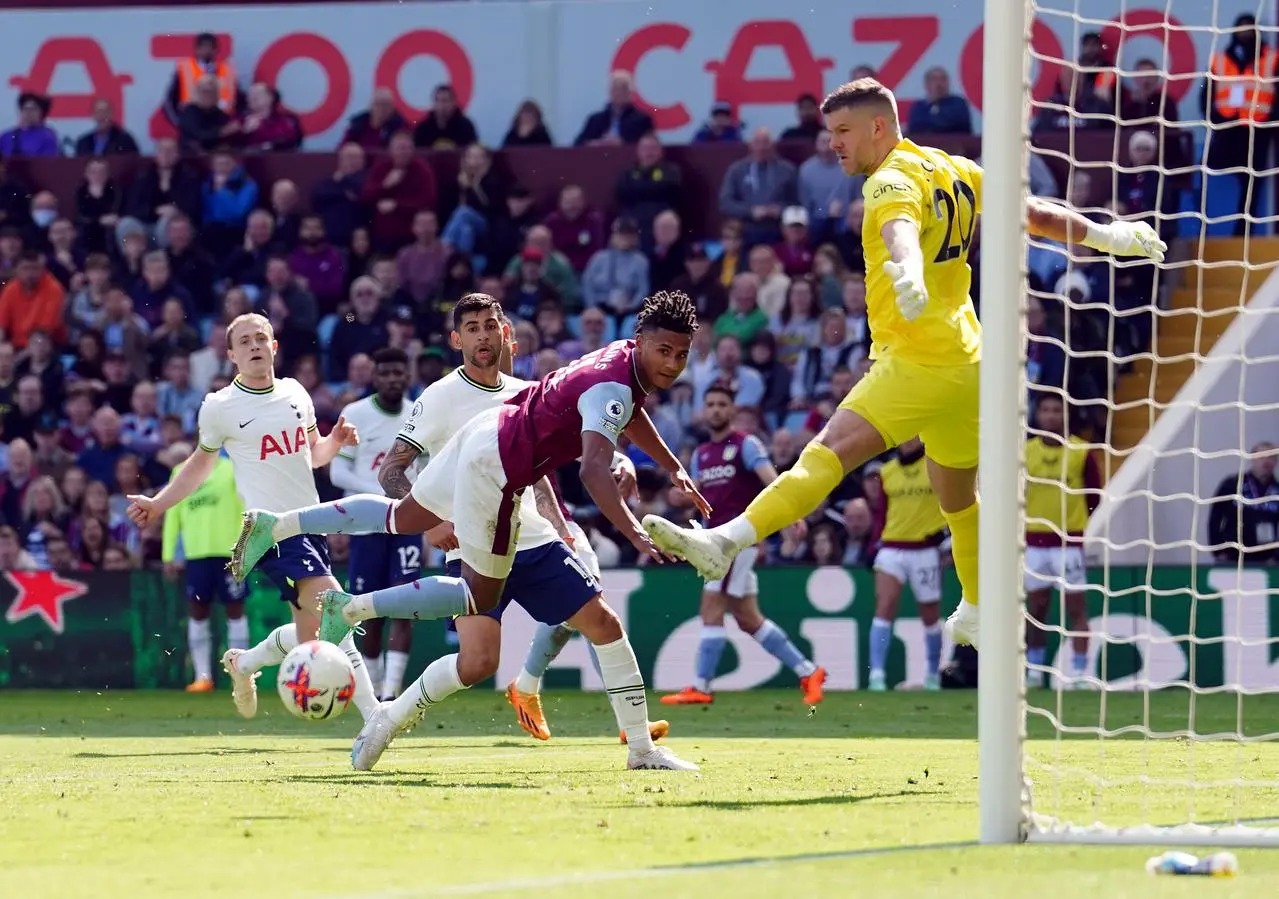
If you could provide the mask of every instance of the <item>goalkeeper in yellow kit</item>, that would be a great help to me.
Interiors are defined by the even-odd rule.
[[[680,528],[657,516],[646,516],[643,523],[657,546],[690,562],[706,580],[722,579],[735,555],[812,512],[848,473],[879,454],[918,435],[924,443],[930,480],[952,535],[952,555],[964,598],[945,626],[952,641],[978,647],[978,453],[980,326],[968,292],[971,280],[968,255],[982,201],[982,169],[972,161],[902,139],[894,95],[877,81],[866,77],[837,88],[821,104],[832,146],[846,175],[865,175],[863,243],[873,367],[845,398],[826,426],[805,448],[795,465],[761,492],[741,516],[710,530]],[[1150,226],[1137,222],[1095,223],[1063,205],[1033,197],[1027,203],[1028,228],[1035,236],[1085,245],[1106,253],[1163,260],[1166,246]]]

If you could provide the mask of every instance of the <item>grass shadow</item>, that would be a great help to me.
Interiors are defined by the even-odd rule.
[[[850,805],[874,800],[924,796],[927,792],[903,790],[889,793],[847,794],[751,800],[696,800],[684,802],[658,802],[661,807],[712,809],[726,811],[749,811],[756,808],[767,807],[798,807]]]

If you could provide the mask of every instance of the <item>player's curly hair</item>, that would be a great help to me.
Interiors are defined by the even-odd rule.
[[[679,291],[660,291],[645,299],[636,319],[636,334],[661,329],[683,334],[694,334],[699,328],[695,304],[687,294]]]

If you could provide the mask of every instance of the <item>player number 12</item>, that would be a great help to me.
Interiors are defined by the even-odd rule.
[[[957,179],[953,181],[954,196],[941,187],[935,188],[934,195],[934,210],[939,219],[943,217],[943,206],[946,225],[945,237],[934,261],[938,263],[950,261],[958,258],[969,250],[972,240],[976,214],[976,197],[971,187],[964,182]],[[965,232],[963,217],[959,202],[962,198],[968,205],[968,214],[967,227]],[[952,239],[956,234],[958,230],[959,244],[952,244]]]

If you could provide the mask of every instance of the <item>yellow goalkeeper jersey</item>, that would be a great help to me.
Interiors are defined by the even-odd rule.
[[[1036,436],[1027,439],[1025,446],[1026,483],[1025,488],[1026,543],[1031,546],[1054,546],[1075,541],[1084,533],[1092,510],[1097,506],[1101,484],[1100,471],[1087,443],[1080,438],[1071,436],[1064,441]]]
[[[908,464],[897,457],[882,465],[880,474],[886,506],[884,526],[881,535],[882,546],[913,548],[937,544],[937,538],[946,524],[928,476],[926,457],[922,456]]]
[[[981,206],[982,170],[971,160],[902,140],[864,184],[863,246],[866,265],[867,306],[873,358],[892,354],[923,365],[939,366],[969,364],[980,360],[981,330],[969,293],[971,280],[968,256]],[[880,230],[896,218],[913,223],[919,230],[928,303],[919,318],[909,323],[899,313],[891,280],[882,267],[891,258]]]

